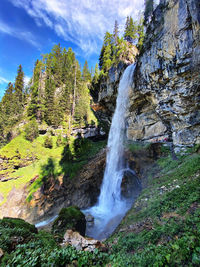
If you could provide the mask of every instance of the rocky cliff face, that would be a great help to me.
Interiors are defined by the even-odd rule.
[[[161,2],[154,12],[152,20],[146,32],[146,37],[143,50],[138,59],[131,92],[130,93],[130,104],[127,116],[128,127],[127,132],[127,136],[129,140],[157,141],[164,140],[172,141],[176,146],[189,145],[200,142],[200,113],[199,109],[200,89],[200,6],[199,0],[161,0]]]
[[[56,214],[58,214],[61,208],[73,205],[84,208],[94,205],[96,203],[103,177],[103,173],[105,168],[106,154],[106,150],[103,149],[92,159],[84,166],[77,176],[72,179],[67,176],[60,176],[55,180],[50,180],[47,184],[42,186],[33,194],[30,202],[27,202],[27,198],[29,186],[32,183],[39,177],[37,176],[30,181],[30,184],[26,184],[24,188],[20,188],[18,189],[14,187],[10,192],[7,198],[7,202],[2,205],[0,209],[0,217],[17,217],[22,218],[32,223],[35,223],[39,221],[48,219]]]

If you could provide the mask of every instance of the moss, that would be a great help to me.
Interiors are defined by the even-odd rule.
[[[138,151],[147,150],[151,145],[151,143],[137,142],[132,142],[127,145],[128,150],[129,150],[134,153],[134,152]]]
[[[18,218],[4,217],[4,218],[0,220],[0,226],[12,228],[23,228],[33,233],[37,233],[38,232],[36,227],[34,225],[30,224],[22,219]]]
[[[72,206],[70,207],[61,209],[61,210],[58,216],[54,222],[53,221],[52,229],[52,233],[57,234],[59,234],[63,236],[66,231],[66,230],[71,229],[80,232],[81,235],[85,235],[86,224],[85,215],[81,212],[79,208],[74,206]]]

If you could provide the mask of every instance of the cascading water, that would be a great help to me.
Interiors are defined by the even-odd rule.
[[[91,214],[94,218],[94,223],[91,227],[87,227],[87,232],[85,233],[89,236],[100,239],[107,237],[115,228],[119,223],[129,208],[132,202],[126,200],[121,197],[121,184],[125,169],[127,170],[125,165],[124,158],[124,147],[125,125],[125,117],[128,101],[129,92],[132,81],[135,65],[129,65],[126,69],[120,81],[115,112],[112,119],[112,122],[109,134],[107,149],[107,154],[106,167],[100,194],[98,201],[96,205],[84,211],[85,214]]]

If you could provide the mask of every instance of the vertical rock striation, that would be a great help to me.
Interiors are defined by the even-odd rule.
[[[174,145],[190,145],[196,143],[200,143],[200,112],[199,108],[200,92],[200,4],[199,0],[161,0],[161,2],[154,12],[153,18],[146,32],[146,37],[143,50],[138,60],[130,100],[130,105],[128,117],[128,124],[127,137],[131,140],[145,140],[149,141],[160,140],[173,140]]]

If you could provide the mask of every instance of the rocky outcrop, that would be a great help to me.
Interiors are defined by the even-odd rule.
[[[39,177],[37,176],[33,179],[23,188],[13,188],[9,194],[5,203],[1,206],[0,213],[0,217],[6,216],[23,218],[32,223],[48,219],[56,215],[64,207],[72,206],[77,206],[80,208],[85,208],[94,205],[100,192],[100,187],[102,182],[106,158],[106,149],[103,149],[81,169],[78,175],[73,178],[68,177],[67,175],[63,176],[59,176],[56,180],[52,179],[50,180],[48,185],[43,186],[33,193],[30,202],[27,202],[28,189],[31,183],[37,180]]]
[[[161,140],[172,139],[175,145],[189,145],[200,142],[199,136],[200,130],[200,113],[199,109],[200,87],[200,78],[199,74],[200,66],[200,5],[198,0],[161,0],[160,4],[155,11],[151,24],[147,30],[143,53],[139,58],[136,68],[128,118],[129,127],[127,133],[128,138],[132,140]]]
[[[94,249],[98,249],[98,250],[103,252],[107,252],[108,250],[105,245],[98,240],[97,240],[90,238],[84,237],[77,232],[75,232],[71,230],[67,230],[64,236],[64,239],[62,244],[60,245],[63,247],[69,246],[70,245],[74,247],[78,250],[86,251],[90,251],[91,252],[96,250]]]
[[[196,143],[200,143],[200,112],[199,108],[200,90],[200,77],[199,75],[200,67],[200,5],[199,0],[161,0],[154,12],[151,23],[147,29],[143,49],[138,58],[131,91],[129,109],[127,115],[127,139],[135,141],[146,141],[150,142],[165,141],[172,141],[175,146],[187,146]],[[110,115],[114,109],[114,102],[116,95],[116,87],[118,86],[120,77],[124,69],[120,67],[114,71],[110,70],[107,84],[103,83],[104,90],[100,90],[99,100],[106,110]]]
[[[102,121],[109,125],[111,122],[112,115],[115,109],[115,105],[116,101],[118,87],[120,79],[126,67],[131,64],[135,62],[135,59],[138,54],[139,53],[137,48],[129,43],[127,43],[127,54],[125,58],[121,59],[121,62],[116,66],[113,65],[106,76],[101,80],[98,97],[98,108],[95,112],[96,116]]]

